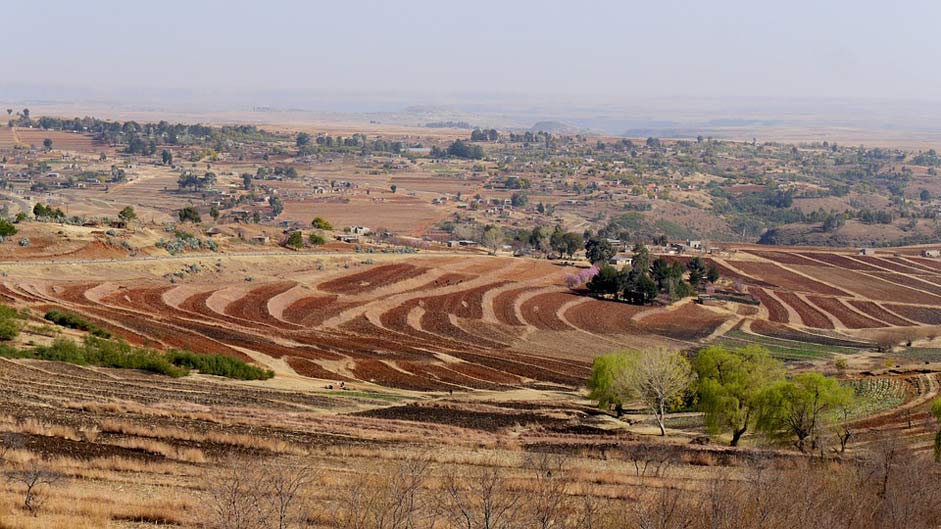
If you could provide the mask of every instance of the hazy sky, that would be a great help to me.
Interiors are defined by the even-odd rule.
[[[855,97],[941,100],[941,0],[694,1],[486,0],[455,2],[444,0],[219,1],[45,0],[7,2],[1,11],[6,22],[0,32],[0,85],[56,85],[149,90],[180,89],[239,91],[282,90],[318,93],[393,93],[441,95],[475,92],[502,94],[560,94],[601,100],[651,96]]]

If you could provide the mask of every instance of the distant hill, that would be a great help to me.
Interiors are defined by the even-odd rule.
[[[554,134],[572,134],[580,132],[578,128],[568,124],[556,121],[541,121],[534,124],[529,130],[532,132],[544,132]]]

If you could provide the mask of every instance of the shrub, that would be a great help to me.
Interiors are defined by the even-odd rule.
[[[19,333],[19,327],[15,321],[11,319],[0,319],[0,340],[7,341],[11,340],[17,337]]]
[[[88,332],[97,337],[104,338],[110,338],[112,333],[95,325],[75,314],[61,312],[53,310],[46,313],[44,318],[53,323],[64,327],[71,328]]]
[[[313,219],[311,223],[311,226],[316,229],[325,230],[333,230],[332,224],[324,218],[318,216]]]
[[[325,239],[322,234],[316,233],[311,233],[308,237],[309,244],[314,245],[322,245],[326,243]]]
[[[5,237],[11,236],[17,234],[17,229],[12,223],[5,219],[0,219],[0,236]]]
[[[183,351],[171,351],[165,356],[172,364],[189,369],[195,369],[204,374],[214,375],[241,380],[266,380],[275,376],[272,371],[257,367],[237,359],[221,355],[200,355]]]

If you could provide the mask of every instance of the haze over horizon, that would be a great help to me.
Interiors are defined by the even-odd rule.
[[[941,92],[941,72],[932,66],[941,58],[941,43],[932,37],[935,21],[941,18],[941,3],[917,0],[888,4],[874,1],[794,2],[773,6],[735,0],[706,3],[679,2],[594,2],[588,7],[565,2],[499,2],[484,0],[458,7],[429,1],[330,3],[218,1],[188,2],[169,0],[147,10],[135,3],[103,0],[91,8],[83,3],[52,0],[45,2],[18,2],[5,7],[9,24],[0,37],[0,64],[6,65],[0,96],[9,99],[35,92],[65,96],[136,99],[255,97],[261,104],[282,95],[291,100],[344,99],[361,102],[365,109],[378,100],[446,102],[467,99],[468,94],[490,94],[493,98],[590,101],[595,104],[612,104],[636,98],[693,97],[720,98],[936,100]]]

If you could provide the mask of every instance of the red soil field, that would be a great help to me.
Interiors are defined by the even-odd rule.
[[[268,309],[268,301],[273,297],[283,293],[296,286],[295,282],[287,281],[267,284],[252,290],[240,299],[234,301],[226,306],[224,310],[225,314],[242,320],[242,324],[262,324],[281,328],[288,325],[271,315]]]
[[[748,284],[769,288],[773,288],[775,286],[758,278],[754,278],[743,275],[722,263],[709,258],[704,258],[704,262],[709,266],[715,266],[719,271],[722,278],[741,281]],[[687,256],[681,256],[667,255],[662,257],[669,263],[679,262],[685,266],[691,258]]]
[[[537,295],[525,301],[521,307],[521,312],[527,323],[539,329],[560,331],[573,329],[558,317],[557,313],[561,306],[571,301],[579,299],[577,295],[567,292],[551,292]]]
[[[791,265],[819,265],[819,263],[808,259],[798,254],[786,252],[776,251],[745,250],[746,253],[752,254],[774,262]]]
[[[792,307],[800,316],[804,324],[809,327],[821,329],[834,329],[833,323],[823,313],[816,309],[792,292],[776,291],[775,293],[781,301]]]
[[[640,320],[639,327],[647,331],[682,340],[694,341],[707,337],[726,321],[727,317],[713,312],[694,303],[688,303],[678,309],[654,314]]]
[[[853,259],[847,256],[829,253],[817,252],[812,253],[806,252],[801,255],[844,269],[866,271],[878,271],[880,269]]]
[[[915,274],[908,276],[904,276],[894,272],[873,272],[867,274],[869,275],[893,282],[903,284],[908,287],[928,292],[932,294],[941,296],[941,285],[922,279],[928,275],[920,271],[917,275],[922,277],[916,277]],[[937,281],[936,276],[930,276]]]
[[[781,323],[789,323],[789,313],[785,307],[779,302],[762,289],[753,287],[748,289],[749,293],[755,296],[768,311],[770,321]]]
[[[806,271],[826,282],[834,284],[842,288],[856,293],[861,297],[877,301],[888,301],[917,303],[932,305],[936,304],[941,305],[941,297],[922,292],[884,281],[875,276],[851,270],[833,267],[807,267]]]
[[[862,315],[850,309],[839,300],[835,298],[822,297],[809,295],[808,298],[812,303],[824,311],[836,317],[842,324],[851,329],[872,328],[884,327],[885,324]]]
[[[356,361],[355,365],[351,370],[358,379],[382,385],[418,391],[446,391],[450,389],[462,389],[454,385],[432,380],[396,369],[379,360],[369,359],[361,359]]]
[[[911,261],[933,270],[937,273],[941,273],[941,261],[934,260],[926,258],[912,257],[907,257],[906,260]]]
[[[373,267],[367,270],[349,275],[345,275],[320,284],[318,289],[332,293],[353,295],[360,294],[419,276],[429,269],[402,263],[397,263]]]
[[[815,280],[800,275],[770,263],[765,263],[742,261],[730,261],[729,264],[741,270],[745,273],[773,284],[790,291],[803,292],[840,296],[850,296],[847,293],[837,288],[832,287]]]
[[[286,360],[288,364],[294,371],[303,376],[314,378],[347,382],[353,380],[327,370],[318,364],[303,358],[297,358],[291,357]]]
[[[294,302],[283,311],[282,316],[286,321],[303,326],[317,326],[327,319],[334,316],[347,309],[359,304],[354,302],[340,302],[338,295],[327,296],[305,297]]]
[[[902,264],[895,260],[890,260],[890,258],[882,258],[870,256],[853,256],[854,259],[879,267],[896,272],[907,274],[917,273],[925,271],[914,266]]]
[[[495,296],[493,300],[493,306],[496,318],[500,322],[506,325],[519,326],[525,325],[517,316],[515,310],[515,301],[524,293],[532,289],[525,287],[516,289],[503,292]]]
[[[588,298],[585,302],[578,304],[567,310],[563,315],[572,325],[592,333],[605,334],[629,334],[638,332],[637,324],[630,318],[641,313],[652,309],[649,307],[632,305],[625,303]]]
[[[893,326],[912,326],[913,324],[898,317],[877,304],[869,301],[849,300],[848,302],[859,310],[877,319],[885,322]]]
[[[941,308],[898,304],[885,304],[885,307],[905,318],[922,323],[932,325],[941,325]]]

